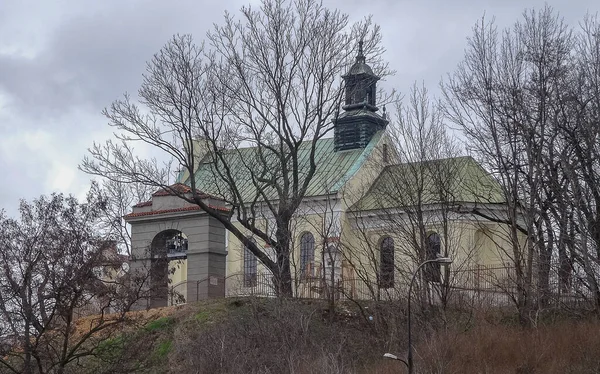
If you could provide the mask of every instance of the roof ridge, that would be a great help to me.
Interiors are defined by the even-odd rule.
[[[474,160],[472,156],[468,155],[460,155],[462,156],[448,157],[432,159],[417,161],[404,162],[393,164],[388,165],[385,167],[390,166],[399,166],[415,164],[424,163],[437,162],[441,161],[454,160],[467,159],[471,159],[476,162],[476,160]]]
[[[318,142],[328,140],[332,140],[335,138],[331,137],[322,137],[315,139],[314,137],[312,138],[308,138],[301,141],[300,146],[311,143],[314,141]],[[257,148],[261,147],[265,148],[264,144],[261,146],[255,145],[253,146],[249,146],[237,147],[229,149],[225,149],[226,152],[233,152],[243,150],[248,150]]]

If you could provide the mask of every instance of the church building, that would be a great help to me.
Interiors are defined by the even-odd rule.
[[[345,95],[341,111],[334,120],[333,137],[316,140],[314,158],[317,167],[294,218],[291,261],[294,295],[300,297],[319,298],[334,294],[338,298],[368,299],[397,297],[404,292],[413,270],[421,262],[438,256],[451,257],[456,269],[480,265],[501,264],[503,248],[508,246],[504,225],[494,218],[502,215],[502,191],[496,181],[470,156],[422,162],[402,162],[386,129],[388,122],[385,112],[377,107],[377,83],[379,78],[367,63],[361,45],[356,60],[344,77]],[[217,220],[198,207],[163,189],[153,194],[151,200],[137,204],[125,218],[131,226],[133,256],[130,269],[146,267],[151,271],[153,291],[145,307],[154,307],[229,295],[275,295],[271,274],[250,251]],[[194,176],[181,175],[178,183],[170,188],[181,194],[191,194],[189,179],[194,178],[202,193],[201,198],[209,206],[226,214],[229,208],[215,177],[215,167],[199,139],[197,148],[198,166]],[[463,282],[456,272],[445,270],[435,263],[424,269],[424,280],[433,284],[448,282],[455,285]],[[256,191],[241,160],[231,173],[239,179],[239,193],[251,201]],[[264,203],[255,204],[257,219],[267,233],[274,220]],[[244,160],[252,157],[253,147],[235,149],[235,157]],[[276,256],[268,245],[257,238],[252,238],[270,256]],[[306,159],[312,145],[310,141],[300,151],[299,159]]]

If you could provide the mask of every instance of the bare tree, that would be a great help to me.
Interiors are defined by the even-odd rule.
[[[85,158],[81,167],[84,171],[120,181],[137,182],[166,189],[183,198],[187,198],[160,181],[165,171],[158,161],[136,157],[132,147],[134,141],[147,143],[182,167],[180,179],[192,188],[193,196],[188,199],[217,219],[272,272],[278,295],[292,295],[290,260],[291,240],[290,225],[318,166],[316,147],[318,140],[329,134],[343,96],[343,89],[340,77],[349,65],[357,40],[362,37],[365,52],[381,77],[390,71],[380,58],[382,52],[379,29],[368,20],[350,27],[347,15],[326,8],[314,0],[264,0],[258,9],[242,7],[240,20],[227,13],[224,22],[208,34],[209,47],[194,44],[190,36],[176,36],[149,62],[139,94],[141,107],[127,96],[104,111],[112,126],[119,130],[118,142],[109,141],[105,146],[96,144],[91,150],[91,157]],[[231,209],[228,216],[206,204],[200,198],[199,191],[209,192],[225,200]],[[260,227],[257,212],[265,206],[274,220],[274,228],[268,233]],[[251,236],[257,237],[275,251],[274,260],[251,240]]]
[[[563,108],[565,88],[568,84],[572,62],[570,57],[573,46],[572,30],[547,6],[540,11],[525,11],[522,22],[515,23],[514,28],[499,34],[493,22],[482,21],[475,26],[463,61],[443,86],[447,104],[446,113],[453,122],[460,126],[467,138],[470,149],[502,185],[506,209],[500,215],[491,215],[480,210],[474,212],[506,224],[506,239],[512,248],[504,253],[514,266],[517,295],[515,300],[522,323],[529,323],[529,313],[547,300],[549,272],[553,249],[554,220],[550,216],[550,207],[558,192],[544,188],[551,185],[548,179],[556,165],[553,153],[562,144],[556,140],[556,128],[559,114]]]
[[[388,159],[388,165],[381,173],[373,184],[368,184],[364,196],[352,209],[351,215],[362,238],[360,248],[349,249],[350,259],[361,278],[370,278],[375,273],[376,280],[371,290],[377,298],[395,298],[404,291],[410,281],[415,264],[440,256],[452,257],[456,260],[453,267],[458,268],[470,262],[473,248],[465,248],[461,242],[460,227],[455,221],[459,218],[456,213],[456,206],[465,200],[465,190],[470,190],[473,180],[467,180],[473,164],[469,159],[461,157],[458,142],[449,135],[439,104],[429,98],[426,88],[415,84],[407,97],[407,103],[401,102],[397,105],[397,117],[387,129],[391,140],[387,149],[381,151],[389,153],[381,156],[382,160]],[[435,288],[445,306],[448,300],[451,281],[449,269],[443,270],[434,265],[426,268],[419,278],[423,286],[438,282],[440,287]],[[422,287],[422,296],[431,296],[427,287]],[[393,248],[393,253],[382,252]]]
[[[584,19],[574,37],[574,43],[571,50],[572,60],[567,82],[562,88],[565,94],[560,107],[556,112],[557,119],[555,128],[558,146],[553,156],[557,171],[555,178],[550,179],[557,192],[556,204],[552,206],[552,212],[558,226],[558,244],[560,264],[559,272],[562,288],[568,290],[571,285],[570,272],[574,271],[575,276],[586,290],[585,294],[590,295],[596,312],[600,313],[600,224],[598,207],[600,203],[600,170],[598,164],[600,149],[598,144],[600,105],[600,72],[598,68],[600,61],[600,24],[597,17],[588,15]]]
[[[134,276],[117,276],[123,262],[119,258],[108,254],[114,249],[113,242],[97,235],[97,219],[102,213],[102,202],[90,200],[85,204],[80,204],[73,198],[54,194],[50,197],[42,197],[32,203],[21,201],[19,220],[0,216],[0,262],[0,331],[3,341],[0,363],[3,372],[26,373],[63,373],[66,367],[86,356],[93,355],[100,341],[110,336],[111,328],[126,320],[125,314],[136,300],[145,278]],[[77,312],[93,304],[96,315],[85,329],[76,331],[75,323]]]
[[[107,235],[110,235],[117,245],[119,252],[131,256],[131,233],[130,228],[123,218],[123,217],[131,212],[133,206],[139,203],[148,201],[156,190],[154,187],[138,182],[127,183],[109,179],[105,179],[98,182],[93,182],[90,193],[94,195],[103,202],[103,213],[98,220],[98,229]],[[168,180],[166,179],[160,182],[162,184],[167,184]],[[168,174],[163,176],[168,177]]]

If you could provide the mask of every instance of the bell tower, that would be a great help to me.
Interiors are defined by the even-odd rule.
[[[359,42],[358,54],[355,62],[347,73],[343,76],[345,87],[345,102],[342,108],[344,112],[339,115],[334,121],[334,136],[335,150],[338,151],[350,149],[363,148],[367,145],[377,131],[384,129],[388,122],[385,118],[376,113],[378,109],[376,105],[376,84],[380,77],[376,76],[366,61],[363,51],[363,43],[361,39]]]

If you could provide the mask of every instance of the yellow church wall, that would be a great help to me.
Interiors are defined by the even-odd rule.
[[[184,296],[187,294],[187,259],[181,259],[177,260],[169,261],[169,282],[170,294],[174,297],[169,297],[169,303],[176,303],[176,294]]]
[[[510,260],[513,255],[513,241],[511,238],[510,229],[508,225],[498,223],[489,222],[485,223],[477,223],[472,225],[470,234],[471,244],[476,250],[475,262],[481,265],[492,266],[503,266],[510,265]],[[517,234],[520,248],[523,248],[526,242],[526,236],[520,232]]]
[[[488,223],[485,228],[492,239],[481,242],[481,223],[477,221],[456,220],[448,223],[447,235],[444,234],[443,226],[438,225],[427,225],[426,232],[436,232],[441,238],[441,253],[448,249],[448,256],[454,259],[450,269],[459,276],[462,272],[466,273],[476,266],[482,266],[494,269],[503,267],[508,264],[508,255],[502,251],[509,247],[510,243],[505,236],[506,226],[495,223]],[[400,233],[400,228],[387,227],[379,229],[357,229],[350,224],[348,217],[345,217],[342,232],[341,243],[346,260],[354,266],[354,276],[366,279],[372,282],[376,282],[380,258],[379,248],[382,239],[388,236],[394,240],[395,258],[395,276],[396,282],[403,280],[407,282],[417,265],[414,259],[415,248],[409,242],[407,232]]]
[[[169,262],[169,267],[170,281],[171,285],[175,285],[181,282],[186,280],[187,276],[186,277],[187,271],[187,259],[182,259]]]
[[[314,236],[315,242],[315,257],[313,265],[313,274],[317,274],[320,268],[321,262],[322,248],[324,248],[324,236],[323,218],[321,214],[315,213],[308,213],[296,219],[292,226],[292,238],[291,249],[292,255],[290,261],[291,270],[295,280],[300,271],[300,238],[305,232],[309,232]],[[239,293],[244,294],[250,292],[248,287],[245,287],[243,283],[244,265],[243,257],[244,247],[241,241],[236,237],[229,233],[229,240],[227,260],[227,294],[234,294]],[[270,271],[259,261],[257,261],[257,285],[255,288],[263,289],[272,287]],[[261,248],[275,260],[275,255],[274,250],[270,248],[261,240],[256,237],[254,237]],[[257,221],[257,226],[264,229],[266,221],[263,219]],[[244,232],[245,230],[240,223],[236,223],[237,227]]]
[[[316,252],[322,247],[323,225],[323,219],[321,214],[313,213],[295,219],[295,221],[292,225],[292,251],[293,255],[291,261],[292,271],[299,266],[300,260],[300,238],[304,232],[308,232],[312,233],[315,239],[315,259],[320,258],[320,252]],[[228,275],[239,274],[243,273],[243,243],[236,237],[229,233],[229,241],[227,261]],[[274,261],[274,251],[267,246],[265,242],[256,237],[254,237],[258,244],[265,252],[270,254]],[[265,266],[258,260],[257,273],[268,273],[268,271]],[[264,228],[266,220],[262,219],[257,221],[257,227]],[[240,223],[235,224],[242,232],[247,231]]]
[[[293,225],[293,236],[291,265],[293,274],[298,274],[300,259],[300,238],[304,232],[311,232],[315,239],[314,275],[318,277],[322,268],[322,252],[326,245],[335,244],[343,254],[342,259],[342,274],[345,279],[358,279],[376,283],[379,266],[379,244],[384,237],[390,236],[394,239],[396,272],[395,276],[396,284],[407,283],[417,264],[411,256],[415,251],[406,239],[406,235],[398,234],[399,230],[394,230],[390,227],[379,229],[358,229],[352,226],[352,217],[343,213],[340,217],[340,236],[329,243],[325,240],[328,233],[323,230],[323,217],[319,214],[311,214],[303,217]],[[508,258],[499,248],[510,248],[506,235],[506,227],[496,223],[483,224],[479,221],[457,220],[448,223],[447,236],[444,236],[444,230],[440,224],[427,225],[427,232],[437,232],[441,237],[441,246],[442,252],[447,248],[454,261],[450,268],[453,274],[457,274],[453,282],[460,283],[467,272],[477,266],[502,267]],[[228,277],[240,277],[243,273],[243,246],[237,238],[230,236],[228,259]],[[268,270],[258,260],[258,274],[269,274]],[[241,282],[229,282],[229,287],[240,289]],[[494,239],[482,240],[482,231],[486,232]],[[264,247],[264,242],[258,244]]]

